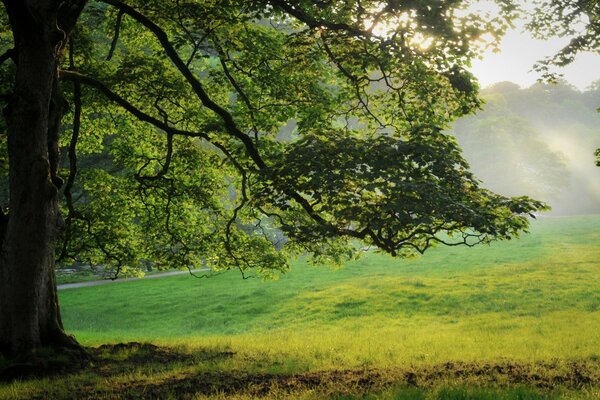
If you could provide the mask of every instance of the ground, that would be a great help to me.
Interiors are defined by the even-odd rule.
[[[600,215],[563,218],[543,218],[534,224],[531,234],[517,240],[473,249],[439,248],[415,260],[395,260],[370,252],[338,271],[307,266],[303,259],[295,263],[292,272],[276,281],[244,280],[232,273],[204,279],[179,276],[60,291],[66,328],[88,347],[95,359],[88,365],[62,370],[51,364],[44,372],[59,372],[44,378],[10,380],[0,383],[0,398],[243,398],[524,399],[600,399],[600,247]]]

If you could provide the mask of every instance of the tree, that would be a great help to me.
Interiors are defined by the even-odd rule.
[[[543,39],[552,36],[567,37],[571,38],[570,42],[555,54],[538,63],[535,69],[542,74],[544,79],[555,80],[557,75],[551,68],[556,67],[563,67],[572,63],[579,53],[589,51],[597,53],[600,49],[600,2],[596,0],[533,0],[534,10],[530,13],[527,28],[539,38]]]
[[[354,253],[356,239],[394,255],[421,253],[435,244],[470,246],[496,239],[509,239],[528,227],[527,215],[547,207],[527,197],[507,198],[480,188],[454,139],[442,132],[449,122],[478,108],[477,85],[466,69],[475,53],[470,44],[481,32],[503,30],[502,19],[488,21],[459,9],[461,2],[299,1],[121,1],[117,0],[5,1],[2,66],[6,131],[3,148],[8,157],[8,204],[2,204],[0,231],[0,351],[4,354],[32,355],[40,346],[77,347],[75,340],[64,333],[60,319],[53,270],[55,260],[82,260],[112,268],[117,273],[136,269],[146,259],[158,267],[208,265],[215,269],[257,270],[262,275],[285,269],[288,256],[307,252],[317,259],[338,262]],[[284,232],[287,242],[279,251],[273,233]],[[293,126],[291,138],[283,141],[279,133]]]

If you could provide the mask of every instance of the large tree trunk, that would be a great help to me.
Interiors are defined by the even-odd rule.
[[[58,154],[58,130],[65,103],[58,89],[57,76],[57,59],[66,39],[65,31],[60,30],[57,18],[59,11],[56,1],[5,1],[15,40],[17,70],[13,96],[5,113],[8,127],[9,183],[9,215],[1,229],[0,239],[0,353],[16,355],[32,355],[40,346],[73,347],[77,345],[74,339],[64,333],[59,311],[54,271],[54,246],[56,234],[62,222],[58,205],[60,179],[56,178]]]

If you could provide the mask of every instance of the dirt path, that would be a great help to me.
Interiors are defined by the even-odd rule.
[[[211,270],[208,268],[201,269],[189,271],[178,271],[164,272],[153,274],[147,275],[142,278],[121,278],[113,280],[109,279],[81,282],[77,283],[73,283],[63,284],[57,285],[57,289],[60,290],[96,286],[115,283],[131,281],[142,279],[148,279],[161,278],[171,276],[181,275],[195,273],[206,272]]]

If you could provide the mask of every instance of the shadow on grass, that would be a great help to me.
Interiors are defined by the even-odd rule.
[[[393,390],[409,393],[423,393],[447,385],[481,388],[491,387],[495,390],[513,390],[520,387],[536,392],[549,393],[555,390],[579,390],[598,387],[600,383],[600,365],[597,360],[557,361],[530,363],[501,362],[497,363],[477,363],[455,362],[412,368],[337,370],[290,374],[219,370],[218,364],[235,356],[233,352],[204,349],[187,352],[136,342],[101,346],[89,349],[93,357],[88,363],[58,369],[56,360],[39,365],[40,369],[28,375],[8,376],[5,369],[0,372],[5,381],[17,378],[20,383],[31,382],[28,391],[14,392],[14,397],[35,399],[48,398],[108,399],[115,398],[197,398],[213,396],[222,397],[239,396],[243,398],[291,396],[295,393],[319,393],[318,398],[353,398]],[[41,377],[49,378],[45,384],[35,385]]]

